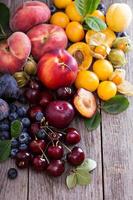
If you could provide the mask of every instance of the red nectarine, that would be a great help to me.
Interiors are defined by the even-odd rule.
[[[78,70],[78,65],[74,57],[71,56],[67,51],[62,49],[58,49],[47,53],[42,57],[38,64],[38,77],[41,82],[48,88],[53,89],[57,89],[61,87],[67,86],[71,86],[74,82],[76,78]]]

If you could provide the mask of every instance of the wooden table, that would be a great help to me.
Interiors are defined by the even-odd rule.
[[[15,165],[14,161],[10,160],[4,163],[0,164],[0,200],[68,200],[114,200],[133,200],[133,116],[133,98],[130,99],[131,105],[129,109],[124,113],[117,116],[112,116],[101,112],[102,119],[101,126],[96,130],[91,133],[86,130],[83,121],[78,119],[72,124],[76,127],[81,130],[82,140],[81,144],[86,153],[87,156],[97,161],[98,165],[92,176],[92,184],[86,187],[78,187],[75,189],[69,191],[64,183],[65,183],[65,174],[62,178],[52,179],[44,174],[38,174],[34,172],[30,169],[19,171],[19,176],[15,181],[11,181],[7,179],[7,171],[10,167],[14,167]],[[126,67],[127,73],[127,78],[133,82],[133,57],[131,52],[128,57],[129,62]],[[19,5],[24,1],[21,0],[0,0],[0,2],[4,2],[6,4],[10,7],[12,11]],[[120,0],[116,2],[123,2],[128,3],[133,10],[133,0]],[[128,31],[128,32],[133,40],[133,22]],[[105,0],[105,4],[108,5],[117,1],[113,0]]]

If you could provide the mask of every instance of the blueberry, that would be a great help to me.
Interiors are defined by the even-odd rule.
[[[18,115],[15,111],[14,113],[10,113],[9,118],[10,121],[13,121],[17,119],[18,117]]]
[[[4,131],[0,132],[0,139],[2,140],[6,140],[10,139],[10,133],[7,131]]]
[[[11,142],[11,147],[13,148],[17,148],[18,146],[18,140],[14,138],[13,138]]]
[[[20,91],[20,90],[17,83],[15,79],[12,75],[8,74],[5,74],[1,76],[0,79],[0,97],[6,98],[7,99],[11,98],[18,99]]]
[[[44,116],[42,112],[37,112],[36,117],[36,121],[41,122],[41,120],[42,120]]]
[[[15,158],[19,150],[17,149],[19,148],[15,148],[11,149],[11,155],[10,153],[11,157],[11,158]]]
[[[117,37],[127,37],[129,35],[125,32],[117,32],[115,33]]]
[[[57,10],[55,6],[53,5],[51,5],[50,8],[52,14],[56,12]]]
[[[9,131],[9,124],[3,124],[5,123],[1,124],[0,125],[0,131]]]
[[[10,106],[10,113],[13,113],[17,111],[17,106],[16,105],[12,103]]]
[[[19,150],[26,150],[28,147],[28,145],[24,143],[19,145]]]
[[[8,178],[11,179],[15,179],[18,175],[18,173],[16,169],[14,168],[10,168],[8,171]]]
[[[28,127],[30,126],[30,119],[28,118],[24,118],[20,121],[22,121],[23,127],[27,128]]]
[[[104,4],[102,3],[101,2],[98,6],[97,10],[99,10],[105,14],[106,10],[106,8]]]
[[[26,108],[24,107],[19,107],[17,111],[17,112],[20,118],[21,117],[25,117],[25,116],[27,112]]]
[[[36,135],[38,139],[44,139],[46,135],[45,134],[44,129],[40,129]]]
[[[9,113],[9,106],[8,106],[7,102],[2,99],[0,99],[0,121],[8,117]]]
[[[21,144],[24,143],[28,143],[29,141],[29,134],[25,132],[22,132],[20,136],[19,137],[19,141]]]

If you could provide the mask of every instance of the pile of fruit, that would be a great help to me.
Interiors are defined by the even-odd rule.
[[[14,158],[18,168],[23,169],[31,166],[37,171],[44,171],[51,176],[56,177],[62,175],[65,170],[65,163],[68,162],[72,169],[66,180],[68,188],[73,188],[77,184],[82,185],[86,185],[90,183],[90,177],[89,173],[96,168],[96,161],[84,157],[85,153],[77,144],[80,142],[82,133],[69,125],[77,115],[83,116],[86,128],[90,131],[96,129],[101,121],[99,109],[112,114],[117,114],[126,110],[129,106],[129,102],[125,95],[129,96],[133,95],[133,85],[125,79],[125,70],[123,66],[127,63],[126,57],[126,53],[132,49],[132,43],[128,35],[125,31],[128,27],[132,18],[131,8],[126,4],[120,3],[113,4],[106,10],[105,5],[99,1],[85,0],[54,0],[54,4],[50,8],[44,3],[37,1],[27,1],[14,12],[10,17],[9,10],[4,4],[0,3],[0,109],[0,162],[4,161],[9,157]],[[8,177],[12,179],[16,178],[17,174],[16,169],[12,168],[8,171]],[[5,31],[7,26],[12,32],[9,36]]]

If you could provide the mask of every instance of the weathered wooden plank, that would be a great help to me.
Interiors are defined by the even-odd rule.
[[[133,123],[132,119],[133,109],[133,99],[130,99],[131,104],[129,109],[127,110],[128,111],[117,116],[111,116],[104,113],[102,113],[102,133],[103,155],[104,177],[104,199],[107,200],[132,200],[133,198],[133,189],[132,191],[133,185],[133,149]],[[133,82],[133,67],[132,69],[133,57],[131,52],[128,58],[129,63],[126,68],[127,72],[127,78],[131,81]],[[124,2],[129,4],[133,11],[133,1],[131,0],[122,0],[118,2]],[[133,41],[133,23],[132,23],[128,31],[131,36],[131,37]],[[111,1],[110,0],[109,3],[116,2],[115,0]],[[105,0],[106,4],[108,3]]]

